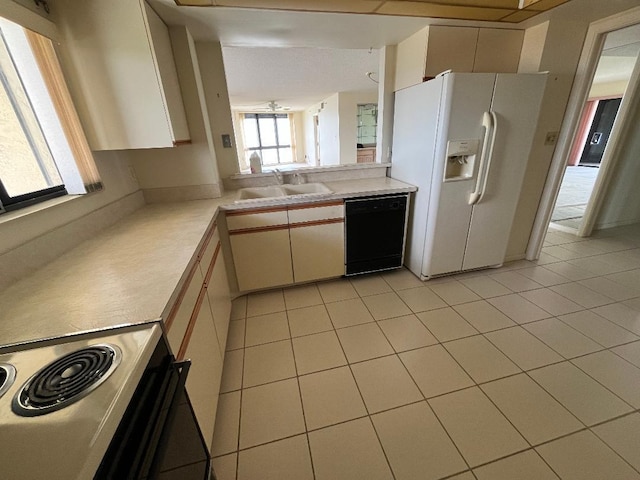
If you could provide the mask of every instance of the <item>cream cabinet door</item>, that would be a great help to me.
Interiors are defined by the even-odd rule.
[[[65,51],[66,64],[80,118],[92,150],[116,150],[167,147],[173,147],[175,142],[189,139],[186,120],[170,44],[163,31],[166,27],[155,13],[149,18],[149,10],[144,0],[93,1],[60,0],[56,2],[57,24],[63,40],[61,48]]]
[[[194,319],[190,330],[187,334],[178,359],[190,359],[192,363],[186,382],[186,388],[209,451],[211,450],[222,371],[222,354],[220,349],[206,288],[203,286],[199,295]]]
[[[520,30],[502,29],[489,29],[481,28],[479,32],[473,71],[480,73],[487,73],[500,72],[513,73],[517,72],[524,35],[524,31]]]
[[[203,282],[203,277],[198,264],[193,266],[186,283],[177,298],[175,303],[166,320],[165,326],[167,331],[167,338],[172,352],[177,355],[188,327],[189,321],[195,308],[196,304]]]
[[[450,69],[456,72],[473,72],[475,52],[479,28],[472,27],[429,26],[425,70],[425,76],[432,77]]]
[[[244,291],[278,286],[293,283],[293,275],[291,261],[291,251],[289,243],[289,228],[287,224],[262,230],[230,232],[230,238],[239,290]]]
[[[333,220],[328,220],[324,223],[306,226],[303,224],[291,226],[290,231],[291,253],[293,264],[295,282],[302,282],[341,276],[345,274],[344,253],[344,223],[342,218]]]
[[[220,349],[221,353],[226,351],[226,342],[231,312],[231,301],[227,275],[224,262],[223,254],[219,241],[213,261],[213,266],[210,277],[207,281],[207,291],[214,320]]]

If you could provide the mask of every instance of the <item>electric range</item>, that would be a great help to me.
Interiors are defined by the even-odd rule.
[[[162,334],[159,324],[147,324],[139,326],[106,331],[98,336],[94,333],[44,342],[9,353],[0,354],[0,477],[12,480],[57,479],[69,480],[93,478],[105,454]]]

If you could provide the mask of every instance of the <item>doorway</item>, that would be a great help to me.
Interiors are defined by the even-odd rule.
[[[608,159],[605,152],[615,126],[615,122],[640,53],[640,25],[634,25],[605,33],[602,47],[594,74],[590,84],[567,160],[560,187],[551,216],[550,227],[584,236],[589,236],[599,210],[594,206],[602,201],[603,189],[595,189],[602,169],[604,158],[605,166]]]

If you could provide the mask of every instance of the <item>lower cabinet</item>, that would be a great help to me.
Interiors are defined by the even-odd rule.
[[[273,227],[264,227],[273,229],[240,231],[230,231],[230,240],[239,287],[239,291],[246,291],[293,283],[293,275],[291,263],[291,250],[289,244],[289,229],[288,225]]]
[[[231,307],[231,299],[219,236],[215,224],[208,232],[183,284],[165,321],[168,341],[172,351],[178,360],[191,359],[191,367],[187,378],[186,389],[208,448],[211,450],[216,414]]]
[[[344,275],[344,223],[342,219],[336,222],[329,222],[312,225],[297,224],[290,227],[290,236],[291,254],[293,265],[295,282],[302,282]]]
[[[342,201],[335,201],[293,205],[286,207],[233,211],[227,213],[227,223],[238,285],[239,291],[248,291],[341,276],[344,272],[344,206]]]
[[[220,349],[213,316],[211,310],[206,286],[202,286],[193,314],[194,316],[186,333],[178,358],[191,360],[191,366],[186,383],[186,388],[207,446],[211,450],[221,378],[222,373],[223,353]]]

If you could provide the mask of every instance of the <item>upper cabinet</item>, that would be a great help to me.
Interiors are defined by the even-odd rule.
[[[58,0],[56,6],[57,22],[63,36],[66,65],[70,76],[69,82],[92,150],[109,150],[170,147],[189,141],[189,133],[167,26],[144,0],[113,0],[108,2],[95,0]]]
[[[421,83],[425,77],[433,77],[446,70],[457,72],[517,72],[524,34],[521,30],[466,27],[438,26],[432,25],[425,28],[398,44],[397,51],[395,90],[397,90]]]

